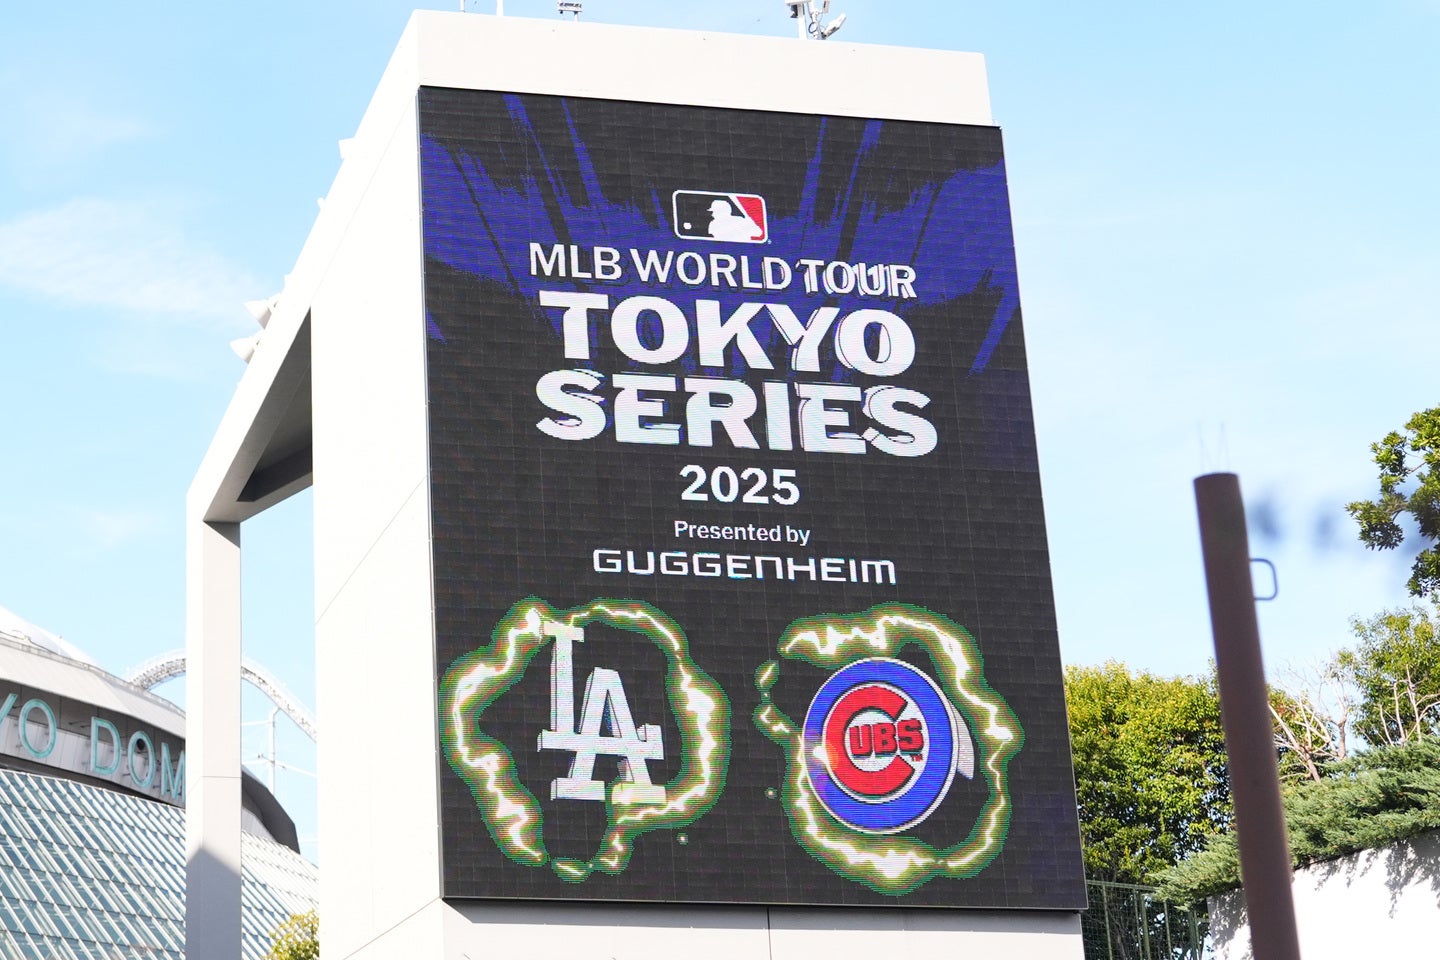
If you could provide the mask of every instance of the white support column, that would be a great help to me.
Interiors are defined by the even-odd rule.
[[[187,585],[186,956],[208,960],[239,960],[241,948],[241,764],[240,756],[241,582],[240,524],[236,523],[209,523],[192,507],[187,523]]]

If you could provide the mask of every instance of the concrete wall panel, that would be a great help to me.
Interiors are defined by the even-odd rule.
[[[1295,871],[1292,886],[1302,956],[1309,960],[1350,960],[1357,957],[1422,957],[1436,954],[1436,931],[1440,929],[1440,832],[1433,832],[1378,850],[1367,851]],[[1236,891],[1211,900],[1211,935],[1217,960],[1254,960],[1243,893]]]

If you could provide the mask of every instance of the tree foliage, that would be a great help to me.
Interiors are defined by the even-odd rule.
[[[1329,764],[1346,759],[1350,752],[1349,741],[1352,715],[1356,709],[1356,695],[1348,673],[1336,660],[1332,660],[1307,676],[1292,672],[1289,686],[1271,688],[1269,705],[1282,782],[1322,779]]]
[[[272,934],[272,945],[264,960],[319,960],[318,916],[315,910],[304,913],[291,915],[278,926]]]
[[[1359,703],[1355,726],[1356,733],[1371,745],[1398,745],[1423,736],[1440,733],[1440,624],[1428,610],[1418,606],[1402,610],[1385,611],[1367,620],[1353,619],[1350,625],[1360,643],[1357,647],[1340,651],[1335,661],[1358,693]]]
[[[1399,841],[1425,830],[1440,828],[1440,612],[1417,606],[1350,622],[1358,644],[1340,651],[1299,689],[1272,691],[1271,708],[1283,774],[1288,771],[1284,800],[1293,859],[1300,866]],[[1236,836],[1227,833],[1207,839],[1204,850],[1159,875],[1162,896],[1187,901],[1237,887],[1240,879]],[[1351,731],[1372,749],[1352,753],[1346,743]]]
[[[1440,598],[1440,482],[1440,406],[1418,412],[1406,423],[1403,431],[1393,431],[1371,447],[1379,478],[1379,494],[1376,499],[1351,502],[1346,509],[1359,524],[1359,538],[1371,549],[1393,549],[1401,544],[1406,536],[1398,518],[1408,515],[1425,545],[1415,558],[1407,585],[1412,595],[1423,598]]]
[[[1067,667],[1065,679],[1086,871],[1091,879],[1137,884],[1201,848],[1207,838],[1229,825],[1231,805],[1218,698],[1213,679],[1164,678],[1145,673],[1132,673],[1124,664],[1109,662],[1100,667]]]
[[[1284,804],[1293,862],[1299,867],[1396,842],[1440,827],[1440,740],[1422,739],[1400,745],[1375,748],[1334,766],[1325,779],[1298,784],[1285,791]],[[1161,884],[1160,896],[1178,902],[1190,902],[1235,888],[1241,884],[1236,834],[1224,832],[1209,839],[1204,850],[1157,877]]]

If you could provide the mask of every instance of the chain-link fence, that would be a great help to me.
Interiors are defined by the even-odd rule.
[[[1209,955],[1206,946],[1208,920],[1203,903],[1189,906],[1175,904],[1155,897],[1156,888],[1108,882],[1088,881],[1089,907],[1082,917],[1085,960],[1203,960]]]

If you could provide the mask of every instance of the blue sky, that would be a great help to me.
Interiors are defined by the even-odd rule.
[[[1251,549],[1277,563],[1281,594],[1261,609],[1261,631],[1272,668],[1317,659],[1348,640],[1347,617],[1405,603],[1405,558],[1365,552],[1341,506],[1374,486],[1367,446],[1416,410],[1436,404],[1434,369],[1440,242],[1435,162],[1440,152],[1440,5],[1433,0],[1218,2],[1201,5],[1116,2],[1097,7],[1047,1],[995,4],[834,0],[849,19],[837,40],[979,51],[987,56],[994,113],[1005,135],[1062,649],[1070,664],[1117,659],[1164,673],[1203,672],[1211,651],[1190,480],[1209,469],[1235,470],[1258,511]],[[0,14],[0,432],[0,604],[65,637],[117,672],[183,644],[183,503],[186,489],[243,367],[225,344],[255,329],[241,302],[279,291],[340,161],[336,141],[351,136],[412,5],[386,0],[2,6]],[[246,525],[246,649],[313,704],[308,494]],[[586,0],[587,20],[791,36],[780,0],[698,3]],[[508,15],[554,17],[554,0],[509,0]],[[288,730],[281,758],[313,770],[313,754]],[[307,780],[280,776],[298,812]],[[268,706],[252,695],[248,720],[264,719]]]

